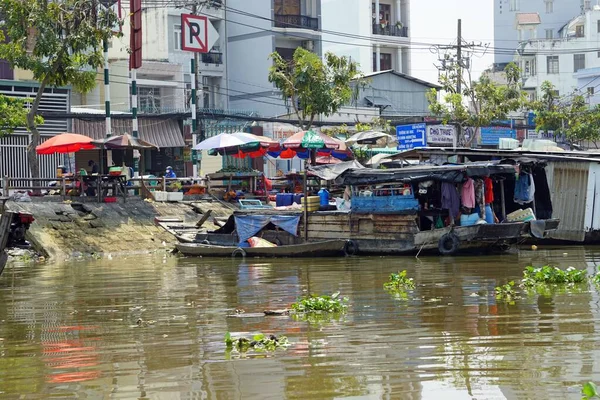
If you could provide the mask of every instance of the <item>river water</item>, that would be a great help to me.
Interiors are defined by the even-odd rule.
[[[53,264],[10,264],[0,279],[0,398],[239,399],[579,399],[582,382],[600,381],[600,297],[595,287],[582,286],[568,293],[561,291],[523,297],[511,305],[496,300],[493,287],[521,277],[523,266],[549,264],[589,269],[591,274],[600,263],[600,248],[575,247],[533,250],[526,249],[501,256],[452,258],[423,258],[401,257],[294,260],[233,260],[181,259],[174,256],[155,255]],[[323,294],[339,291],[350,300],[346,316],[326,321],[303,321],[288,316],[268,317],[252,315],[267,309],[285,308],[299,296],[308,292]],[[223,338],[227,331],[235,335],[261,332],[288,336],[291,346],[272,353],[227,353]],[[387,293],[382,286],[390,273],[406,269],[418,286],[405,298]]]

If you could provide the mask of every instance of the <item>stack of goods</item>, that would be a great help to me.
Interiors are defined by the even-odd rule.
[[[321,198],[318,196],[309,196],[305,199],[307,199],[307,208],[308,212],[319,211],[320,202]],[[303,208],[304,206],[304,196],[301,201],[302,205]]]

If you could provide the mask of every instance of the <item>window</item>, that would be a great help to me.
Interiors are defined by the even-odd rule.
[[[597,56],[599,59],[600,57],[600,51],[598,51]]]
[[[593,96],[595,91],[595,87],[589,87],[588,86],[587,91],[588,96]]]
[[[161,111],[161,95],[160,88],[148,87],[138,87],[138,106],[141,112],[150,113],[156,113]]]
[[[548,14],[553,13],[553,0],[547,0],[545,1],[546,9],[546,13]]]
[[[373,71],[376,72],[390,70],[392,69],[392,55],[388,53],[380,53],[380,68],[381,69],[377,70],[376,56],[377,57],[376,53],[373,53]]]
[[[585,54],[575,54],[574,57],[574,72],[578,72],[580,70],[585,69]]]
[[[181,31],[181,25],[174,25],[174,50],[181,50],[181,44],[182,40]]]
[[[545,32],[545,38],[548,39],[553,39],[553,30],[551,29],[546,29]]]
[[[600,18],[597,22],[597,32],[600,33]]]
[[[537,74],[536,67],[536,59],[531,59],[533,60],[525,61],[523,71],[524,69],[524,77],[534,76]]]
[[[512,11],[519,11],[519,6],[520,0],[509,0],[509,10]]]
[[[585,32],[584,25],[579,25],[577,26],[576,27],[576,32],[575,36],[579,38],[581,38],[585,36]]]
[[[559,72],[559,57],[557,56],[548,56],[547,59],[547,73],[550,74],[558,74]]]

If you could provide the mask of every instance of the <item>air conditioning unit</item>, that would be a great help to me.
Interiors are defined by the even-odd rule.
[[[305,49],[311,51],[313,51],[314,47],[314,42],[309,40],[305,41],[303,41],[301,42],[301,46]]]

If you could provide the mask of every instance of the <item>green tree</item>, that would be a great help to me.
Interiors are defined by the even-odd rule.
[[[361,81],[362,75],[359,71],[358,64],[345,57],[339,57],[331,53],[325,54],[325,62],[316,54],[300,47],[295,50],[292,62],[285,61],[277,52],[273,52],[270,56],[274,62],[269,71],[269,80],[281,91],[284,101],[289,99],[300,123],[301,128],[307,130],[311,128],[315,118],[319,115],[328,116],[338,111],[340,107],[350,102],[357,91],[350,86],[353,80]],[[356,84],[355,88],[361,86]]]
[[[439,81],[443,91],[443,95],[440,102],[437,89],[431,89],[427,95],[430,111],[436,116],[441,117],[444,124],[450,123],[460,126],[462,134],[456,140],[461,145],[470,146],[477,136],[481,127],[488,126],[494,121],[506,119],[511,112],[521,109],[526,103],[526,96],[522,89],[520,69],[514,63],[510,63],[505,69],[506,84],[500,84],[493,82],[487,74],[483,74],[478,81],[473,81],[471,71],[455,65],[449,68],[446,74],[441,76]],[[469,138],[465,137],[464,132],[466,127],[472,127],[476,129],[475,135]],[[458,82],[460,81],[462,89],[460,93],[457,92]]]
[[[28,111],[25,107],[27,101],[23,99],[10,97],[4,95],[0,95],[0,137],[2,137],[13,133],[18,128],[27,126],[27,117]],[[39,117],[33,121],[37,124],[44,121]]]
[[[585,98],[581,93],[575,92],[568,96],[561,98],[551,82],[545,81],[541,87],[541,95],[540,99],[531,103],[531,108],[535,114],[536,130],[551,131],[558,135],[564,135],[568,142],[572,144],[577,142],[586,141],[590,141],[594,142],[600,139],[600,107],[589,108]]]
[[[26,126],[31,133],[32,139],[28,147],[28,160],[33,179],[39,177],[39,165],[34,148],[40,143],[40,135],[37,126],[40,101],[46,88],[71,85],[77,90],[83,93],[89,92],[95,85],[97,69],[103,65],[102,46],[104,40],[108,40],[113,33],[114,26],[119,23],[117,15],[109,8],[99,7],[100,3],[104,4],[108,1],[86,0],[62,0],[58,1],[40,0],[0,0],[0,15],[4,16],[0,27],[9,40],[0,42],[0,58],[7,60],[12,67],[31,71],[34,79],[39,82],[37,93],[28,111]]]

